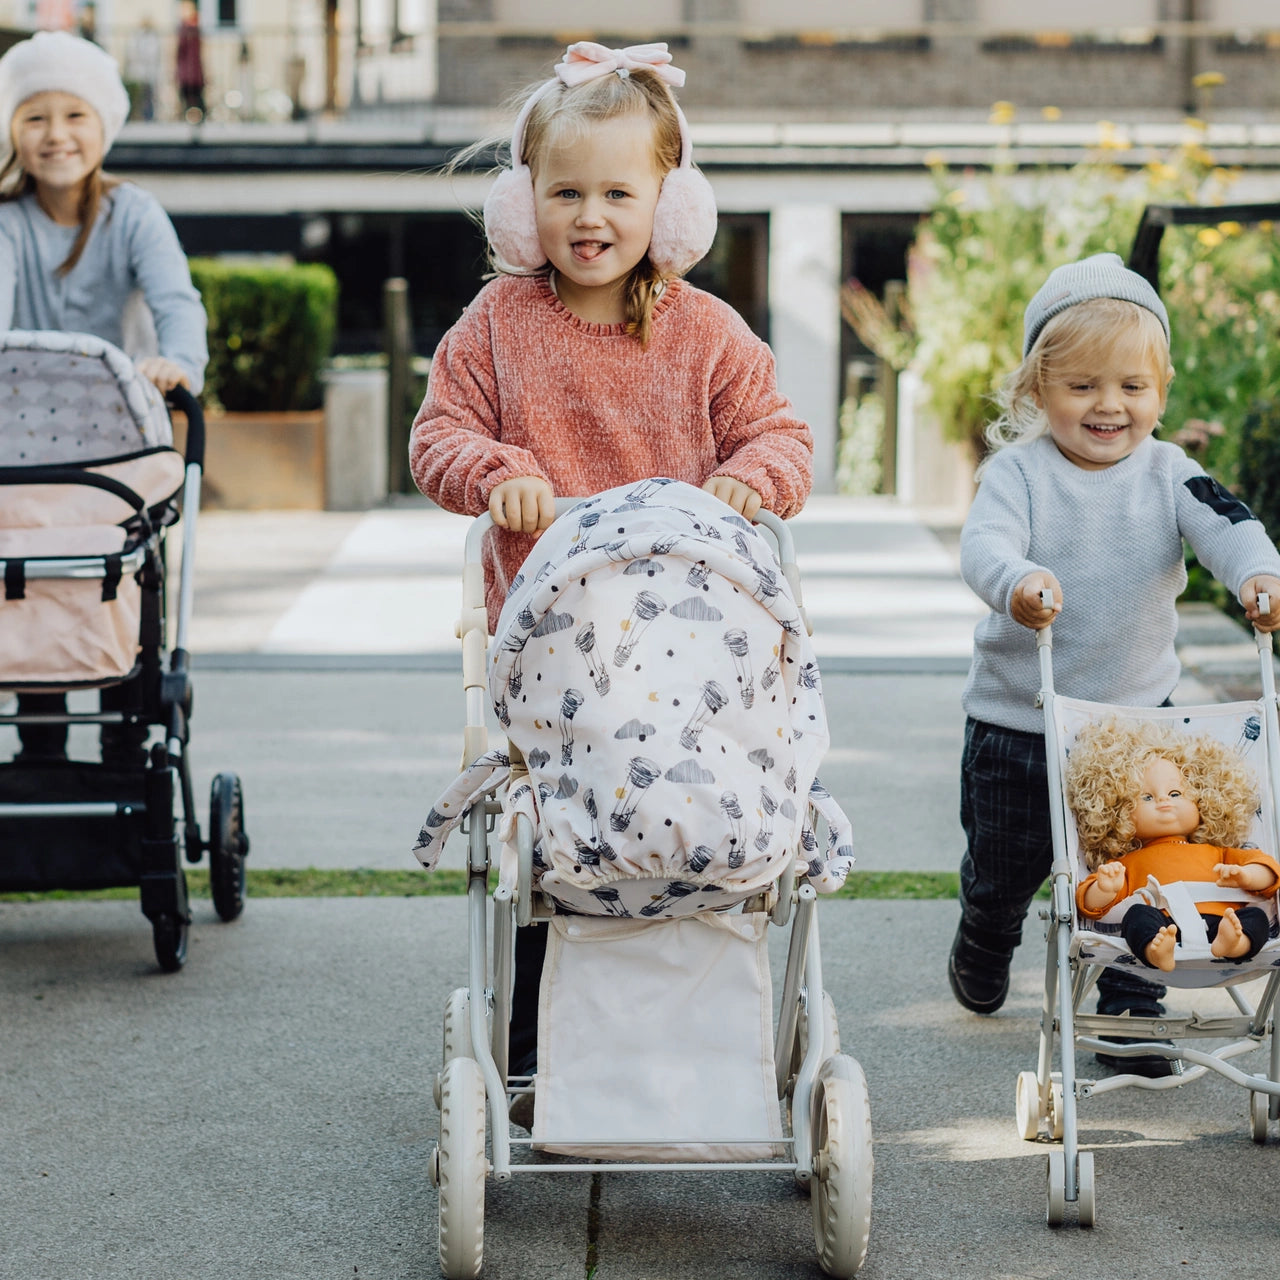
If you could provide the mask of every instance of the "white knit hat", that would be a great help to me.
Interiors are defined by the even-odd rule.
[[[1144,277],[1125,267],[1120,257],[1113,253],[1103,253],[1056,268],[1029,302],[1025,310],[1023,354],[1027,356],[1047,321],[1072,306],[1092,298],[1108,298],[1131,302],[1152,312],[1161,322],[1167,341],[1171,335],[1167,312],[1157,292]]]
[[[17,108],[32,95],[47,91],[61,91],[78,97],[94,108],[102,123],[104,138],[104,152],[110,148],[129,112],[129,101],[116,60],[96,44],[65,32],[42,32],[11,47],[0,60],[0,157],[7,157],[12,149],[12,121]]]

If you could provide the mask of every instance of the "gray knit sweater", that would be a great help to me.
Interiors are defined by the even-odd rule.
[[[1173,646],[1177,627],[1175,601],[1186,584],[1182,539],[1190,543],[1202,563],[1235,594],[1256,574],[1280,575],[1280,557],[1258,519],[1177,446],[1150,437],[1122,462],[1098,471],[1083,470],[1067,460],[1048,436],[1001,450],[988,464],[961,535],[962,577],[992,610],[976,627],[973,658],[962,700],[966,712],[976,719],[1029,733],[1043,730],[1043,714],[1033,704],[1041,682],[1034,633],[1014,622],[1008,611],[1014,587],[1030,573],[1045,569],[1059,578],[1064,606],[1053,627],[1054,687],[1060,695],[1133,707],[1159,705],[1173,692],[1181,669]]]
[[[142,293],[154,323],[158,353],[178,364],[189,374],[193,393],[201,391],[207,358],[207,322],[200,296],[193,286],[186,259],[173,226],[160,203],[146,191],[130,183],[121,183],[104,196],[95,226],[78,263],[63,277],[55,271],[71,250],[80,229],[57,224],[42,211],[33,193],[0,205],[0,331],[12,328],[90,333],[123,348],[126,305],[135,291]]]

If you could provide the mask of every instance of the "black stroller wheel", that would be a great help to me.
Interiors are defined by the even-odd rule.
[[[161,969],[167,972],[175,972],[181,969],[186,959],[188,943],[188,924],[169,912],[156,917],[153,921],[153,940],[156,957]]]
[[[239,776],[231,773],[220,773],[214,778],[211,791],[209,856],[211,892],[215,909],[222,920],[228,922],[237,918],[243,910],[246,884],[245,861],[249,843],[244,827],[243,793]]]

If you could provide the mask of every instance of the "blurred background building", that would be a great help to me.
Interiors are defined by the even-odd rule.
[[[781,383],[816,429],[823,486],[830,484],[838,407],[852,379],[870,376],[868,354],[841,319],[840,284],[854,276],[879,296],[903,275],[918,216],[938,198],[937,172],[1006,165],[1032,172],[1069,167],[1105,139],[1118,164],[1138,166],[1186,136],[1188,115],[1208,126],[1196,134],[1222,165],[1240,169],[1235,198],[1280,200],[1280,4],[1275,0],[646,0],[598,0],[588,7],[557,0],[186,0],[0,0],[0,20],[10,41],[38,26],[68,26],[97,40],[122,62],[135,108],[111,155],[111,171],[142,181],[169,208],[189,254],[270,253],[330,263],[341,280],[338,350],[373,350],[382,342],[382,281],[407,279],[415,348],[427,355],[475,291],[485,270],[482,242],[466,211],[477,207],[488,184],[485,167],[446,180],[438,170],[455,150],[501,125],[511,93],[547,76],[568,41],[591,38],[612,45],[666,39],[689,80],[680,97],[691,121],[696,158],[713,183],[723,218],[717,244],[691,278],[729,300],[776,349]],[[198,34],[203,111],[179,90],[179,32],[184,12]]]

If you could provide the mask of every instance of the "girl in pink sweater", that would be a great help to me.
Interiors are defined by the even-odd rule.
[[[709,185],[690,164],[687,127],[670,88],[684,81],[662,44],[614,50],[584,42],[570,46],[553,79],[532,89],[514,129],[511,169],[501,175],[485,206],[486,233],[498,272],[444,338],[435,354],[426,398],[415,419],[410,442],[410,468],[420,490],[443,508],[476,516],[488,510],[500,530],[486,548],[486,595],[492,631],[511,580],[540,531],[552,523],[556,496],[584,496],[632,480],[662,475],[700,485],[749,519],[763,506],[786,518],[801,508],[812,482],[812,437],[776,386],[773,355],[729,306],[679,279],[710,247],[716,219]]]

